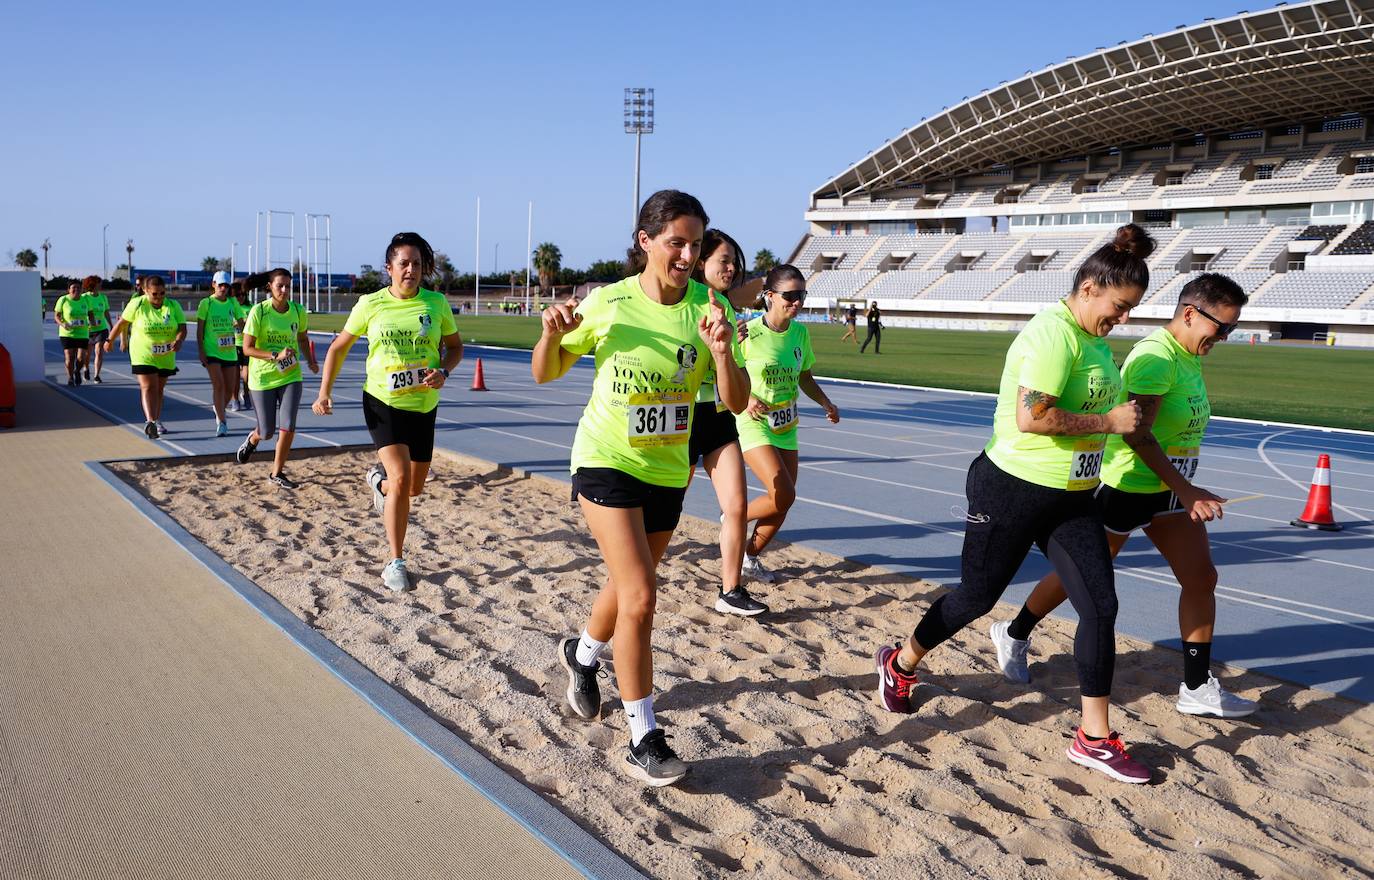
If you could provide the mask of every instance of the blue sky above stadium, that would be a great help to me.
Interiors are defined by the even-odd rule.
[[[418,230],[465,271],[474,265],[475,199],[482,198],[482,269],[510,269],[524,266],[526,202],[535,200],[535,241],[555,241],[571,267],[622,255],[631,226],[633,138],[622,132],[622,88],[641,85],[656,88],[656,132],[644,139],[642,193],[673,185],[699,195],[715,223],[735,235],[750,254],[764,246],[783,256],[799,239],[808,191],[907,126],[1000,82],[1097,48],[1240,11],[1239,0],[1115,5],[1069,0],[1055,3],[907,3],[369,4],[34,4],[9,19],[0,77],[13,86],[0,148],[7,179],[0,189],[0,255],[51,239],[53,266],[100,266],[102,226],[109,224],[110,266],[123,261],[123,241],[134,238],[138,265],[189,268],[208,255],[224,257],[235,240],[243,261],[258,209],[332,214],[335,272],[377,262],[392,232]]]

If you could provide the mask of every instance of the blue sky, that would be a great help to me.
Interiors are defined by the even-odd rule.
[[[257,210],[276,209],[333,215],[335,271],[378,262],[392,232],[418,230],[465,271],[474,265],[475,199],[482,198],[482,269],[490,270],[498,242],[501,268],[523,267],[527,201],[535,201],[535,241],[554,241],[571,267],[622,255],[631,225],[633,138],[622,132],[622,88],[651,85],[657,97],[657,131],[644,139],[642,195],[669,186],[701,197],[715,224],[735,235],[749,254],[764,246],[785,257],[805,228],[801,217],[809,191],[903,129],[1000,81],[1103,46],[1241,11],[1241,0],[1107,5],[1079,0],[1050,3],[642,2],[635,3],[333,4],[34,3],[6,19],[6,51],[0,55],[0,80],[8,84],[5,132],[0,137],[0,254],[53,240],[52,264],[100,266],[102,225],[110,223],[110,265],[123,261],[125,238],[135,239],[137,265],[186,268],[208,255],[225,256],[236,239],[243,262]]]

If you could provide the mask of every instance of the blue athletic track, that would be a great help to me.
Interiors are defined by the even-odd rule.
[[[1197,483],[1231,499],[1224,520],[1211,526],[1212,546],[1220,575],[1215,659],[1369,702],[1374,690],[1374,434],[1213,419],[1202,454]],[[799,498],[780,537],[854,560],[952,586],[958,583],[966,469],[988,438],[994,401],[987,395],[821,380],[842,414],[840,425],[829,425],[812,402],[803,400]],[[471,345],[443,392],[436,440],[441,447],[519,469],[567,479],[569,448],[592,381],[591,361],[585,358],[559,382],[537,387],[529,376],[529,353]],[[1177,582],[1147,539],[1137,533],[1118,558],[1119,632],[1177,648]],[[251,413],[229,413],[230,436],[215,438],[208,377],[187,344],[179,373],[168,384],[163,420],[171,432],[160,441],[179,454],[232,453],[253,425]],[[335,446],[369,442],[360,409],[365,342],[358,342],[335,385],[333,417],[317,417],[309,411],[319,380],[307,371],[296,446]],[[109,354],[102,384],[63,389],[95,411],[142,434],[138,389],[124,354]],[[1339,532],[1307,531],[1288,525],[1302,510],[1318,453],[1330,453]],[[686,512],[712,521],[719,513],[708,481],[696,479],[688,495]],[[1003,600],[1018,604],[1048,566],[1033,552]],[[46,326],[47,378],[65,386],[55,327]],[[909,633],[920,611],[912,608],[891,623],[888,639]],[[475,358],[482,357],[488,392],[470,392]],[[295,479],[309,479],[307,461],[292,468]],[[266,443],[254,464],[266,478]],[[321,363],[329,336],[317,338]],[[821,570],[801,577],[824,579]],[[751,477],[750,492],[763,491]]]

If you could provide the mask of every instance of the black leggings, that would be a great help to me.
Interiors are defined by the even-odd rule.
[[[872,341],[875,345],[875,352],[880,352],[881,342],[881,328],[870,326],[865,339],[861,345],[860,350],[862,352],[866,350],[867,345]]]
[[[1024,481],[1001,470],[983,453],[970,466],[966,483],[969,513],[962,553],[962,585],[936,600],[914,631],[915,641],[928,651],[994,608],[1034,544],[1043,551],[1057,572],[1079,617],[1074,649],[1082,696],[1099,697],[1110,695],[1115,660],[1114,625],[1118,609],[1112,563],[1100,513],[1093,499],[1093,492],[1057,490]]]

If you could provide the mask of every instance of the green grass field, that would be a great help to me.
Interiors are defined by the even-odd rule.
[[[1374,352],[1301,345],[1258,345],[1223,344],[1205,359],[1205,373],[1215,415],[1362,429],[1374,428]],[[996,391],[1004,356],[1014,334],[902,329],[895,328],[884,331],[882,355],[860,354],[852,343],[841,344],[842,326],[811,324],[812,338],[817,357],[816,375],[978,391]],[[459,326],[465,340],[476,343],[529,349],[538,338],[539,324],[537,317],[459,316]],[[313,315],[312,329],[336,330],[342,327],[344,315]],[[1134,340],[1110,340],[1119,363],[1123,359]]]

